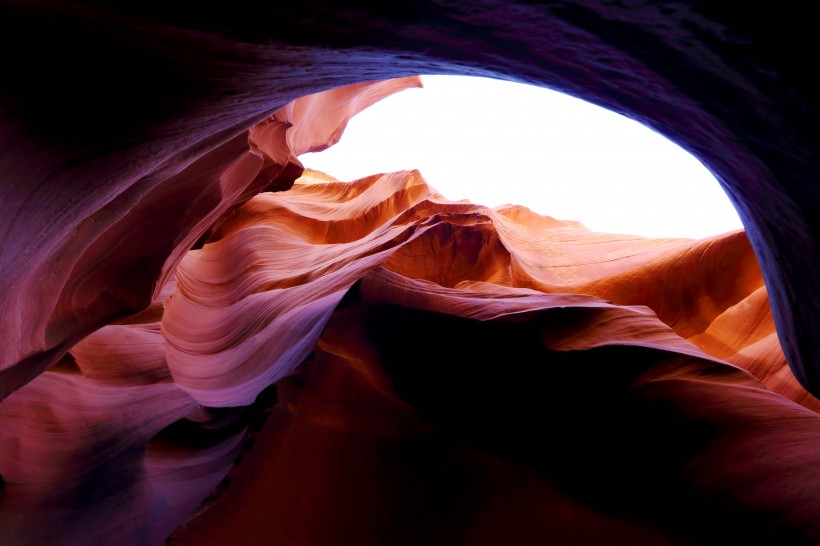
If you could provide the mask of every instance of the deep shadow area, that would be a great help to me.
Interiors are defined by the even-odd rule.
[[[219,408],[203,408],[203,412],[209,417],[199,422],[184,418],[177,421],[166,427],[155,436],[151,441],[190,448],[201,449],[216,446],[233,436],[247,430],[247,436],[251,436],[260,430],[269,416],[277,400],[277,391],[275,385],[271,385],[260,392],[253,404],[248,406]]]
[[[612,515],[652,525],[660,524],[670,534],[695,544],[759,543],[805,544],[799,532],[785,530],[765,514],[749,514],[730,504],[703,497],[687,479],[687,463],[721,434],[719,421],[692,421],[672,401],[644,396],[642,390],[630,386],[643,373],[670,360],[670,353],[637,347],[611,346],[585,351],[558,352],[543,348],[538,332],[577,318],[578,310],[552,310],[529,324],[477,321],[446,315],[387,306],[373,309],[367,321],[367,329],[399,394],[418,409],[433,427],[451,441],[462,442],[511,464],[531,466],[582,504]],[[671,356],[672,360],[686,361],[684,357]]]

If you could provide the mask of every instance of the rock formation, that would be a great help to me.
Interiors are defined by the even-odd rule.
[[[2,3],[0,40],[6,53],[0,96],[0,295],[0,544],[39,544],[607,544],[820,544],[820,401],[817,328],[818,95],[799,55],[811,48],[811,18],[789,12],[773,27],[769,9],[724,10],[720,5],[478,2],[469,7],[422,1],[396,7],[248,4],[226,10],[196,6]],[[703,240],[658,240],[589,232],[576,223],[538,216],[523,207],[490,208],[442,199],[414,170],[346,182],[302,167],[298,155],[334,144],[352,115],[388,94],[419,84],[417,73],[490,75],[553,87],[619,111],[660,131],[697,155],[718,175],[748,229]]]

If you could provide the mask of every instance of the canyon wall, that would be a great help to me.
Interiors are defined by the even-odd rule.
[[[802,60],[813,36],[810,16],[746,7],[742,10],[690,3],[446,3],[421,1],[390,7],[312,2],[286,7],[244,3],[227,10],[201,6],[0,3],[4,64],[0,98],[0,327],[0,542],[12,544],[346,544],[526,543],[701,544],[762,540],[780,544],[818,544],[818,420],[817,262],[818,89]],[[389,94],[419,84],[418,73],[449,73],[499,77],[558,89],[618,111],[655,129],[697,155],[721,182],[748,229],[699,241],[646,239],[589,232],[576,223],[538,216],[520,206],[495,210],[444,200],[414,171],[377,175],[348,184],[303,168],[297,156],[336,143],[351,115]]]

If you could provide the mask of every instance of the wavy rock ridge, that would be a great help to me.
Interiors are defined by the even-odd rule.
[[[420,81],[408,78],[353,86],[299,99],[157,185],[149,200],[161,200],[195,182],[207,186],[183,216],[187,230],[152,273],[158,280],[148,308],[115,320],[116,299],[62,298],[45,328],[60,347],[48,360],[22,359],[7,377],[8,396],[0,405],[0,542],[12,544],[252,544],[488,544],[514,543],[705,544],[762,540],[780,544],[820,543],[819,403],[792,377],[777,340],[766,290],[751,247],[742,230],[697,241],[592,233],[579,224],[536,215],[520,205],[495,209],[443,199],[415,170],[376,175],[348,183],[302,167],[296,156],[337,142],[348,119],[370,103]],[[66,280],[72,286],[95,282],[94,260],[129,256],[128,219],[140,201],[121,205],[125,220],[84,246],[69,249],[78,264]],[[159,216],[153,229],[169,229]]]
[[[255,543],[261,537],[285,544],[474,544],[527,543],[700,544],[733,540],[816,541],[812,494],[820,426],[817,414],[786,399],[800,400],[816,411],[818,403],[791,378],[775,337],[761,276],[742,231],[702,240],[657,240],[589,232],[578,224],[537,216],[523,207],[491,208],[445,201],[413,171],[377,175],[347,184],[310,170],[286,193],[258,195],[219,227],[215,241],[188,255],[179,268],[180,289],[169,305],[162,325],[180,369],[198,369],[198,358],[277,375],[280,399],[248,458],[231,473],[231,486],[207,509],[176,532],[169,544]],[[257,346],[276,347],[281,316],[315,352],[298,370],[276,350],[257,351]],[[216,314],[207,324],[173,324],[194,302]],[[308,330],[292,318],[295,306],[315,309],[310,321],[328,325],[322,332]],[[247,389],[257,377],[238,373],[228,392]],[[738,466],[725,457],[753,450],[761,457]],[[255,327],[227,331],[220,325],[236,323],[241,315]],[[759,378],[716,357],[715,351],[740,366],[751,363]],[[235,403],[200,392],[186,389],[212,403]],[[786,465],[777,446],[794,445]],[[728,274],[736,281],[729,286],[719,281]],[[174,375],[185,389],[188,376]],[[217,348],[209,340],[224,334]]]

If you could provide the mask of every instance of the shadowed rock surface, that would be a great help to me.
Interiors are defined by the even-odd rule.
[[[229,9],[152,3],[115,7],[86,3],[31,4],[0,3],[3,82],[0,86],[0,328],[0,544],[429,544],[631,544],[820,543],[820,446],[818,341],[818,89],[802,58],[812,49],[814,21],[804,13],[759,8],[689,3],[479,3],[415,2],[384,8],[311,2],[285,7],[240,2]],[[517,207],[495,209],[444,200],[412,170],[345,183],[303,168],[297,156],[336,143],[351,115],[393,92],[419,84],[418,73],[449,73],[500,77],[559,89],[642,121],[695,154],[720,178],[747,230],[696,241],[600,234]]]

